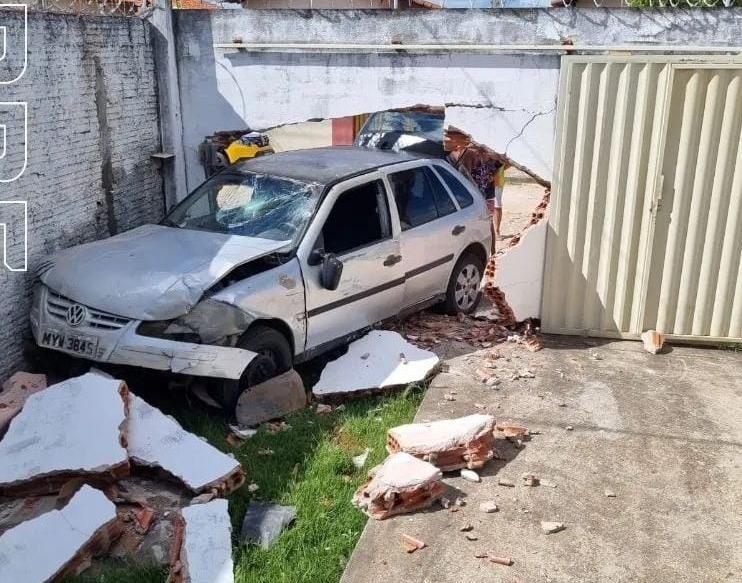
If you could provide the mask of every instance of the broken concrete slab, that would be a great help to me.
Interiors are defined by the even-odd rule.
[[[442,496],[444,488],[441,482],[442,472],[431,464],[404,452],[399,452],[391,455],[381,464],[369,471],[369,480],[358,489],[353,498],[353,504],[372,518],[383,519],[396,514],[411,512],[427,507]]]
[[[523,233],[519,242],[497,257],[497,267],[494,279],[494,285],[503,291],[506,295],[508,303],[513,311],[516,320],[520,322],[530,317],[540,317],[542,283],[548,225],[548,220],[542,219],[539,223],[528,228]]]
[[[267,502],[251,501],[248,506],[243,521],[240,537],[245,542],[258,545],[264,549],[269,549],[278,538],[284,527],[292,523],[296,516],[296,508],[291,506],[284,506]]]
[[[475,414],[469,416],[453,419],[424,423],[407,424],[390,429],[387,434],[387,452],[392,453],[403,451],[431,463],[445,472],[464,468],[473,469],[480,468],[493,457],[495,418],[489,415]]]
[[[126,415],[129,399],[128,389],[123,382],[88,373],[62,382],[29,396],[20,414],[13,419],[5,436],[0,443],[0,494],[11,495],[19,491],[25,496],[56,491],[66,482],[75,477],[84,477],[89,481],[106,483],[129,474],[129,463],[123,433],[126,427]]]
[[[46,375],[42,374],[35,374],[24,372],[16,372],[3,383],[0,393],[0,437],[4,434],[8,427],[12,418],[16,416],[21,410],[26,400],[29,396],[46,388],[47,384]]]
[[[272,419],[281,418],[294,411],[304,408],[307,402],[306,391],[302,379],[295,370],[291,369],[287,372],[245,390],[240,396],[236,408],[235,415],[241,427],[251,427]]]
[[[358,340],[350,344],[346,354],[326,365],[313,389],[313,393],[318,397],[379,389],[396,386],[402,386],[425,379],[438,364],[440,358],[431,352],[416,347],[408,342],[399,333],[383,330],[374,330]]]
[[[218,499],[207,503],[192,505],[182,510],[176,534],[173,538],[173,546],[171,552],[171,569],[168,581],[172,583],[233,583],[234,579],[231,540],[231,528],[227,500]]]
[[[192,491],[198,493],[214,489],[224,496],[230,493],[244,483],[244,475],[238,462],[233,458],[221,452],[199,437],[186,431],[172,418],[167,416],[132,393],[128,427],[128,453],[133,463],[152,468],[158,468],[181,481]]]
[[[94,554],[106,550],[120,533],[120,526],[117,522],[115,505],[100,491],[86,485],[76,493],[68,504],[60,510],[53,510],[22,523],[0,536],[0,581],[19,583],[42,583],[53,580],[63,574],[80,572]]]

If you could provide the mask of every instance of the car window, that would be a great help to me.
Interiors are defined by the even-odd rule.
[[[438,179],[428,167],[420,167],[393,173],[389,177],[393,190],[402,230],[407,230],[419,226],[455,211],[455,206],[443,186]]]
[[[339,255],[378,242],[391,236],[389,210],[383,183],[378,180],[348,189],[338,197],[324,225],[316,248],[324,248],[325,252]]]
[[[169,213],[163,223],[175,227],[262,238],[280,241],[289,241],[295,245],[300,240],[315,210],[322,189],[321,185],[281,177],[227,169],[215,175],[199,187]]]
[[[435,199],[438,211],[438,216],[445,216],[456,211],[456,207],[447,190],[441,182],[437,175],[429,168],[426,167],[424,170],[428,181],[431,186]]]
[[[435,165],[436,172],[442,177],[456,199],[459,205],[463,209],[473,204],[473,198],[470,192],[462,182],[448,170],[440,166]]]

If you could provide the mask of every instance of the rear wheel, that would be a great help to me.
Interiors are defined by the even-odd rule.
[[[482,259],[475,254],[467,251],[459,259],[454,268],[447,288],[444,309],[448,314],[455,315],[460,313],[469,314],[475,311],[481,298],[480,285],[483,276],[484,266]]]
[[[257,325],[247,330],[236,346],[254,352],[258,355],[251,361],[239,380],[225,379],[217,382],[210,392],[211,396],[230,414],[234,413],[239,397],[245,389],[254,386],[281,374],[289,370],[292,366],[293,360],[291,347],[284,334],[275,329],[268,326]]]

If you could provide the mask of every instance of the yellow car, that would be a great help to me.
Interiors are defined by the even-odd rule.
[[[258,132],[250,132],[243,135],[228,145],[224,150],[227,164],[232,164],[239,160],[252,158],[267,154],[272,154],[274,151],[270,144],[268,136]]]

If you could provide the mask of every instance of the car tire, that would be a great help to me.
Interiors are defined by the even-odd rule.
[[[256,357],[251,361],[239,380],[227,379],[218,381],[208,393],[223,407],[226,412],[233,414],[240,396],[245,389],[263,382],[288,371],[293,366],[293,357],[289,341],[281,332],[269,326],[258,325],[248,329],[236,346],[257,353]]]
[[[464,314],[469,314],[475,311],[481,299],[481,292],[479,288],[484,272],[484,261],[473,252],[465,252],[458,260],[452,272],[447,288],[443,308],[446,313],[451,315]]]

